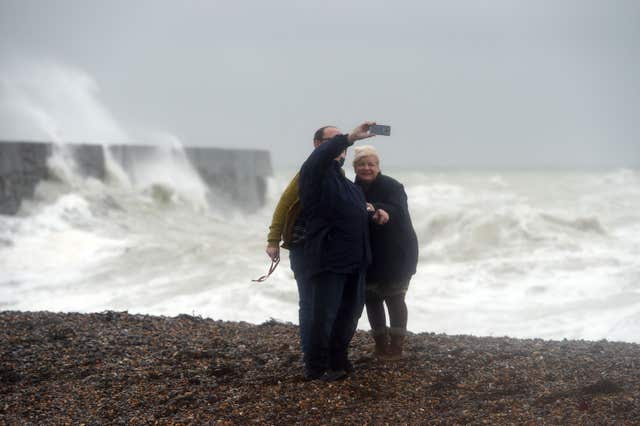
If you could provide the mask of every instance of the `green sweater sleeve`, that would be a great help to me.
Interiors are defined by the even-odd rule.
[[[281,239],[286,218],[286,216],[290,208],[298,198],[298,187],[299,173],[297,173],[291,181],[281,196],[274,211],[267,239],[270,246],[278,246]]]

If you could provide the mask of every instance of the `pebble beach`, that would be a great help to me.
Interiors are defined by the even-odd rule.
[[[114,312],[90,314],[0,311],[0,423],[5,424],[312,424],[640,424],[640,344],[603,341],[550,341],[496,337],[452,336],[432,333],[410,334],[407,338],[405,358],[399,361],[383,362],[371,356],[372,342],[367,332],[358,331],[352,343],[350,356],[356,370],[342,382],[303,381],[297,326],[272,320],[259,325],[214,320],[192,316],[163,317]]]

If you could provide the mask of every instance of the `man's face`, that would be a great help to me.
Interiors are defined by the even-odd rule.
[[[323,130],[323,138],[319,141],[314,141],[314,146],[317,147],[322,144],[329,140],[342,132],[336,127],[329,127]],[[341,154],[334,159],[342,164],[340,165],[344,164],[344,160],[346,157],[346,150],[343,150]]]
[[[325,129],[324,130],[322,139],[318,141],[318,140],[314,141],[314,146],[317,147],[330,139],[335,136],[341,133],[339,129],[335,127],[329,127]]]
[[[326,142],[327,141],[337,135],[341,133],[339,129],[334,127],[328,127],[330,128],[326,128],[323,132],[323,138],[321,142],[322,143]],[[342,164],[340,165],[344,164],[344,160],[346,157],[346,150],[343,150],[340,155],[334,159]]]

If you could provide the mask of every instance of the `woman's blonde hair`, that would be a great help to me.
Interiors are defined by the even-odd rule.
[[[379,156],[376,150],[373,146],[369,145],[361,145],[363,146],[358,146],[354,148],[354,154],[353,165],[355,166],[358,161],[363,158],[370,156],[375,157],[379,165],[380,161]]]

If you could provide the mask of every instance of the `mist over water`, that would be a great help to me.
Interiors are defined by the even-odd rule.
[[[0,309],[96,312],[109,309],[163,315],[194,314],[214,318],[259,323],[272,317],[297,323],[297,291],[285,251],[280,266],[267,282],[258,285],[249,281],[265,273],[269,263],[263,249],[273,207],[295,170],[279,170],[270,182],[267,206],[254,214],[244,214],[210,194],[184,156],[179,139],[165,132],[149,132],[142,142],[160,144],[154,156],[124,169],[110,161],[106,182],[78,176],[61,141],[103,142],[132,140],[130,134],[98,100],[98,88],[84,72],[48,65],[46,72],[37,67],[21,69],[19,76],[3,71],[0,122],[5,126],[10,116],[13,129],[2,128],[8,138],[60,141],[49,165],[56,179],[40,183],[33,200],[25,201],[17,217],[0,216]],[[462,172],[382,170],[404,183],[421,249],[418,270],[408,292],[409,330],[522,337],[604,339],[640,342],[640,174],[638,170],[527,172],[522,171]],[[359,327],[369,328],[364,314]],[[47,75],[46,85],[33,83]]]

